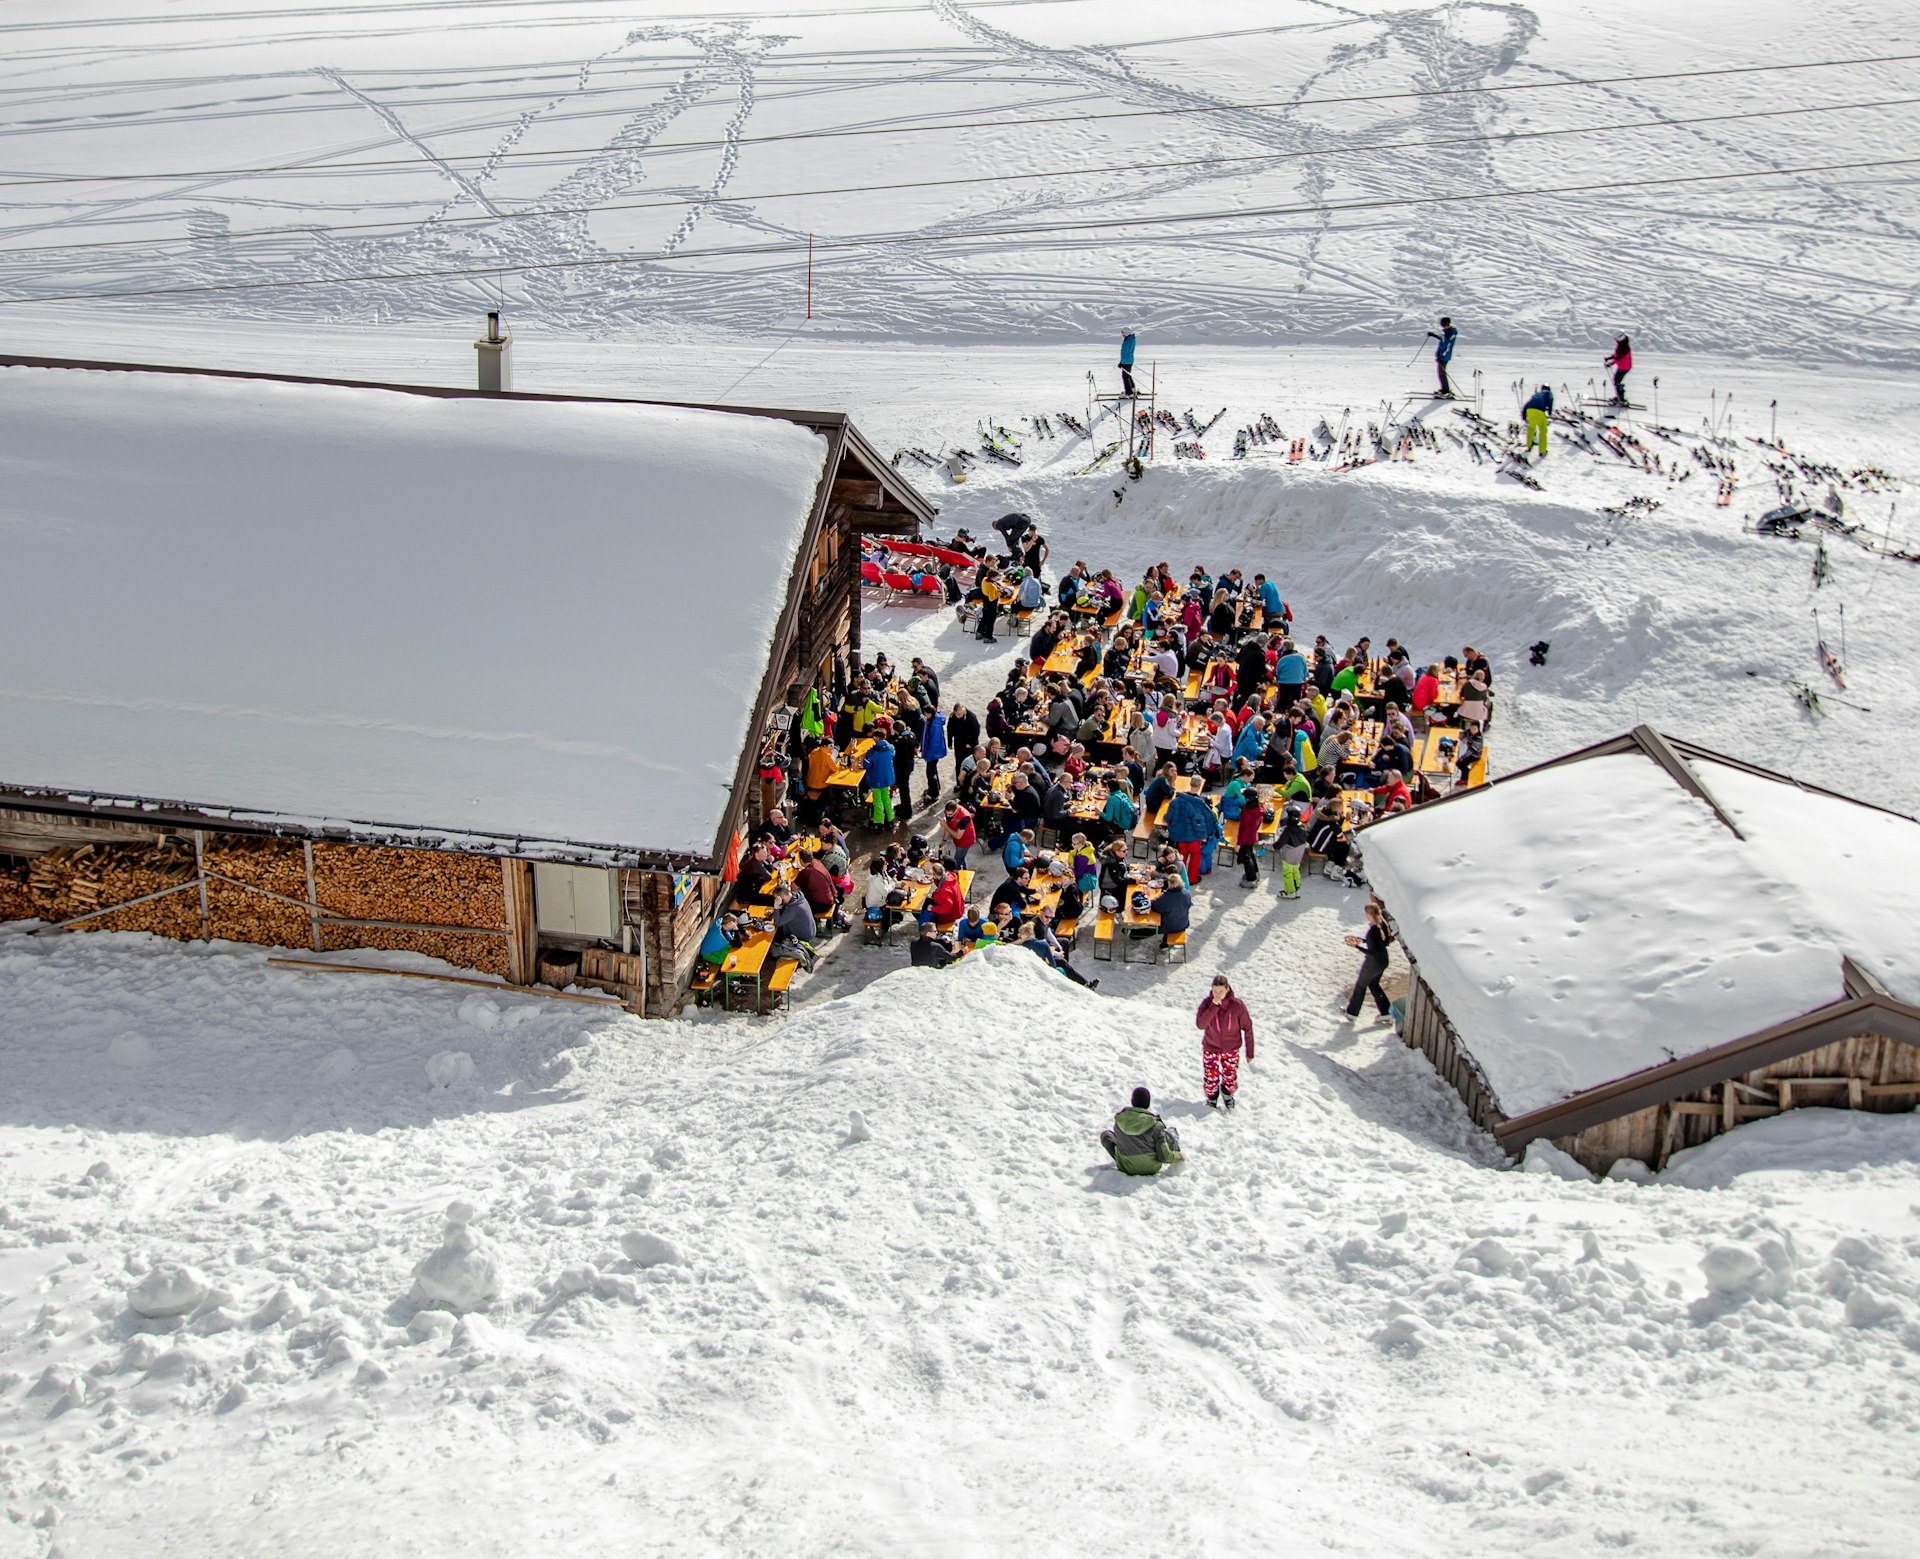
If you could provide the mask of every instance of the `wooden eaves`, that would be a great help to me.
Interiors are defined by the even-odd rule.
[[[1494,1128],[1496,1137],[1507,1150],[1518,1152],[1534,1139],[1562,1137],[1657,1104],[1666,1103],[1820,1046],[1867,1034],[1879,1034],[1920,1049],[1920,1008],[1893,998],[1868,974],[1848,959],[1842,962],[1848,994],[1835,1002],[1708,1050],[1624,1077],[1506,1121]]]

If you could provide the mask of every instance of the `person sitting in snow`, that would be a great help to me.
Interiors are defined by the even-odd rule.
[[[1101,1132],[1099,1141],[1121,1173],[1139,1176],[1155,1176],[1164,1166],[1184,1162],[1176,1132],[1150,1109],[1152,1101],[1150,1090],[1141,1085],[1133,1090],[1130,1106],[1117,1113],[1112,1128]]]

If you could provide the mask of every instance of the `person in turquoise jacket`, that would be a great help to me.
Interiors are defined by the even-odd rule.
[[[1132,374],[1136,351],[1136,332],[1130,328],[1124,334],[1120,350],[1119,369],[1122,379],[1122,395],[1129,397],[1136,397],[1137,393]]]

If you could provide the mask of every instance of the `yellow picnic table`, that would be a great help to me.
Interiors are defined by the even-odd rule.
[[[829,786],[857,788],[864,783],[864,768],[861,760],[875,744],[875,738],[863,736],[851,743],[844,755],[847,765],[837,770],[827,782]]]
[[[720,967],[720,982],[723,1007],[731,1011],[734,982],[744,983],[750,979],[755,986],[755,1010],[764,1004],[765,962],[774,937],[771,929],[752,933],[730,952]]]

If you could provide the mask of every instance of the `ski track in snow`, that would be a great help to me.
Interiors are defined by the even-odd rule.
[[[564,268],[499,276],[526,324],[586,335],[777,329],[801,312],[804,254],[567,269],[567,262],[774,238],[920,234],[927,246],[821,251],[817,311],[845,336],[933,342],[1067,338],[1132,322],[1181,340],[1404,340],[1451,311],[1472,338],[1592,348],[1611,325],[1672,349],[1910,364],[1920,352],[1920,311],[1900,249],[1920,226],[1906,176],[1810,175],[1768,183],[1632,189],[1637,179],[1871,157],[1911,136],[1912,108],[1468,146],[1437,143],[1530,129],[1899,95],[1912,89],[1912,66],[1315,106],[1325,96],[1580,81],[1583,77],[1892,51],[1898,32],[1874,5],[1826,13],[1816,29],[1785,8],[1754,13],[1743,36],[1696,36],[1650,3],[1596,21],[1574,12],[1496,3],[1288,9],[1270,27],[1173,36],[1162,8],[1115,1],[1097,37],[1073,34],[1066,7],[933,5],[863,27],[856,46],[834,7],[769,19],[697,11],[638,28],[605,19],[482,14],[449,66],[434,32],[336,16],[326,31],[274,37],[208,18],[198,75],[173,64],[136,76],[103,31],[75,30],[25,89],[0,87],[0,141],[13,168],[204,167],[215,122],[259,165],[300,169],[120,190],[79,185],[0,190],[11,234],[151,241],[119,250],[0,253],[0,297],[534,263]],[[283,320],[467,318],[489,289],[479,276],[131,300],[113,308]],[[1014,246],[984,232],[1001,223],[1512,189],[1613,176],[1621,194],[1045,236]],[[767,134],[1055,114],[1068,102],[1098,113],[1201,108],[1201,115],[781,144]],[[1134,161],[1141,172],[880,195],[756,201],[757,192]],[[685,211],[449,224],[452,213],[625,205],[640,190],[690,199]],[[335,106],[291,84],[330,69],[394,138],[347,147]],[[392,235],[247,235],[259,222],[397,217],[418,214]],[[703,171],[687,178],[687,151],[652,152],[659,129],[730,93],[725,120],[689,119]],[[327,172],[327,162],[403,145],[427,155],[420,174]],[[581,170],[550,181],[512,155],[555,145],[583,150]],[[1214,152],[1280,156],[1276,164],[1154,170]],[[1337,156],[1343,145],[1430,139],[1432,150]],[[167,52],[184,41],[172,26],[150,33]],[[1674,270],[1686,268],[1685,304],[1674,306]],[[1235,100],[1300,105],[1232,110]]]

